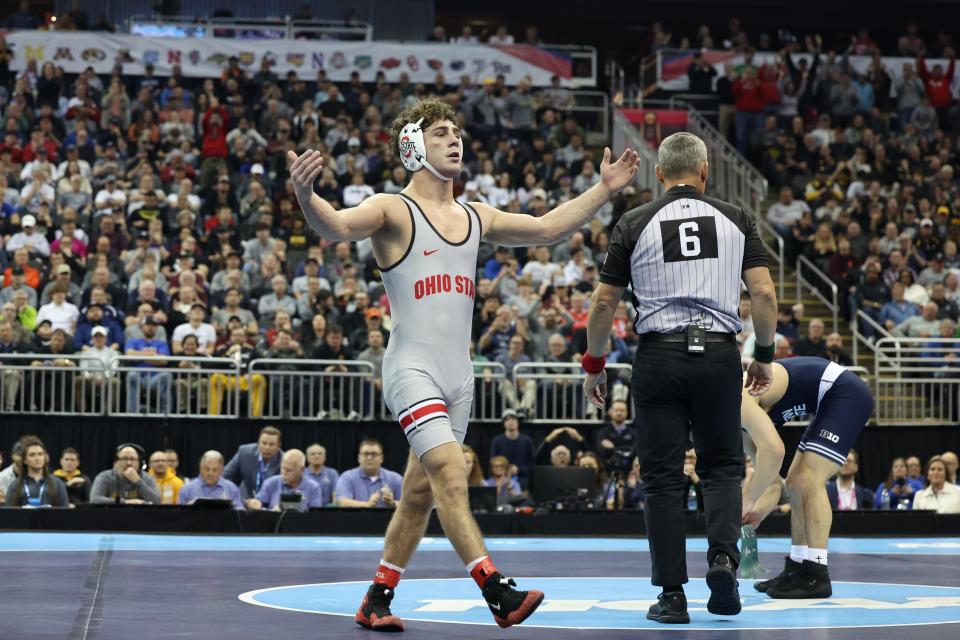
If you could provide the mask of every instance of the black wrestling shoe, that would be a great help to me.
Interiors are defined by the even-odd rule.
[[[708,612],[717,615],[736,615],[740,613],[741,607],[735,568],[730,558],[724,553],[717,553],[706,575],[706,583],[711,592],[707,607]]]
[[[656,603],[650,606],[647,615],[647,619],[662,623],[673,624],[689,624],[690,620],[687,610],[687,601],[684,592],[673,592],[669,593],[662,593],[659,595]]]
[[[809,560],[804,560],[799,571],[788,579],[770,587],[766,592],[769,597],[777,599],[810,599],[829,598],[832,594],[832,587],[828,571],[828,567]]]
[[[770,587],[787,579],[799,571],[803,564],[794,561],[789,555],[785,557],[784,570],[777,576],[766,580],[755,582],[752,587],[759,592],[767,592]]]
[[[394,596],[394,590],[383,584],[374,583],[369,588],[360,607],[355,615],[355,622],[359,625],[375,631],[392,632],[404,632],[404,623],[399,617],[392,614],[390,610],[390,604]]]
[[[497,623],[502,629],[521,623],[537,609],[543,600],[544,594],[540,590],[520,591],[515,589],[516,585],[513,579],[507,579],[499,573],[493,573],[486,581],[482,590],[482,594]]]

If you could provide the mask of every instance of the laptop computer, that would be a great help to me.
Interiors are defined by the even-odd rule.
[[[497,509],[497,488],[485,486],[470,486],[468,489],[470,505],[471,510],[475,512],[495,512]]]
[[[576,498],[582,491],[583,495],[591,495],[596,490],[596,471],[591,468],[573,467],[535,466],[531,475],[531,488],[536,503],[541,504],[549,503],[562,498]]]

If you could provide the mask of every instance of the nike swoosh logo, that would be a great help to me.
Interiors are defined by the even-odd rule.
[[[491,603],[488,603],[489,606],[494,609],[498,611],[502,610],[501,609],[501,607],[500,603],[498,603],[495,605]]]
[[[430,251],[424,250],[423,254],[425,255],[423,256],[429,256],[438,251],[439,251],[439,249],[435,249]]]

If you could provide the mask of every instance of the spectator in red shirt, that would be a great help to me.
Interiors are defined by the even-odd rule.
[[[4,270],[3,288],[12,285],[14,273],[18,275],[21,273],[25,276],[25,283],[33,289],[39,289],[41,275],[40,271],[29,263],[29,252],[26,247],[21,247],[14,252],[14,258],[13,265]]]
[[[733,83],[732,91],[735,98],[736,117],[735,122],[737,147],[741,154],[747,155],[749,141],[753,132],[760,129],[762,125],[763,111],[768,99],[764,84],[757,78],[756,69],[747,65],[743,70],[742,76]]]
[[[229,121],[229,115],[226,109],[221,106],[215,97],[210,99],[210,106],[202,118],[203,132],[202,155],[206,158],[214,157],[226,158],[228,154],[228,146],[226,142],[226,138]]]
[[[951,90],[951,84],[954,76],[956,57],[954,50],[948,47],[943,51],[949,60],[948,68],[945,74],[942,65],[938,64],[934,65],[932,72],[927,69],[923,53],[917,58],[917,66],[919,74],[924,84],[930,103],[937,111],[941,128],[947,128],[947,113],[952,101]]]
[[[7,131],[4,138],[4,143],[0,145],[0,154],[9,151],[11,155],[10,162],[16,164],[24,164],[23,152],[16,134],[11,131]]]

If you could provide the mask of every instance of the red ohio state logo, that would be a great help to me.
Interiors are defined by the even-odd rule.
[[[408,158],[411,156],[415,149],[413,142],[409,138],[408,136],[405,136],[400,139],[399,143],[399,147],[403,155]]]
[[[436,274],[416,281],[414,285],[414,293],[415,299],[419,300],[425,297],[441,293],[449,293],[453,292],[467,296],[471,298],[475,298],[475,291],[474,282],[472,278],[468,276],[458,275],[452,277],[448,274]]]

